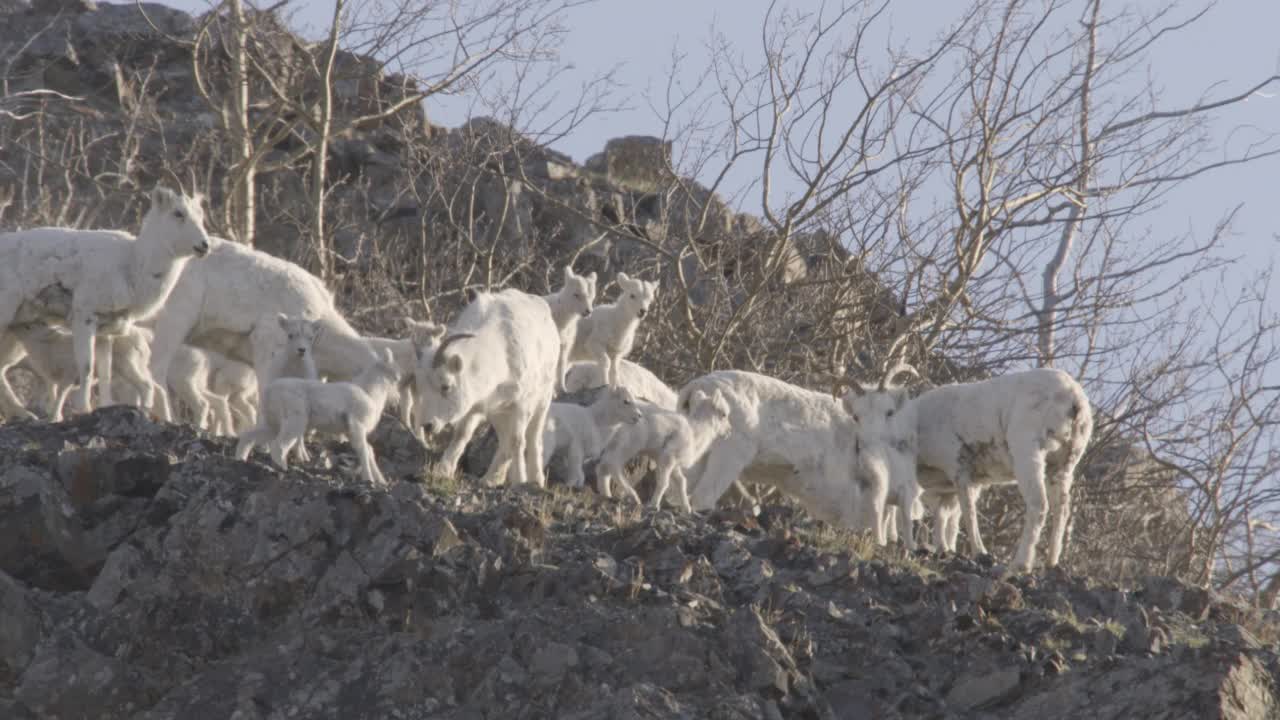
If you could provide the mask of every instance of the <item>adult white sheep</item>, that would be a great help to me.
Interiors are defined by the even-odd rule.
[[[582,319],[589,317],[592,313],[596,292],[596,272],[581,276],[574,273],[571,266],[566,265],[563,270],[564,280],[561,290],[543,297],[550,309],[560,337],[560,347],[556,375],[556,392],[564,393],[567,372],[569,368],[569,356],[574,347]]]
[[[594,402],[586,407],[572,403],[552,402],[544,431],[542,465],[546,467],[557,450],[565,450],[568,473],[567,484],[573,487],[582,487],[585,483],[583,466],[587,459],[598,458],[616,427],[623,424],[633,424],[641,419],[641,410],[636,400],[625,387],[603,388]]]
[[[620,384],[619,369],[620,360],[628,355],[633,347],[639,322],[645,317],[656,296],[659,284],[631,278],[625,273],[618,273],[616,280],[620,292],[613,303],[597,307],[590,317],[580,319],[577,331],[577,340],[570,355],[569,360],[596,360],[604,369],[607,384],[615,386]]]
[[[25,357],[29,368],[46,384],[47,397],[45,410],[52,421],[63,420],[63,409],[67,396],[80,380],[75,361],[72,335],[59,328],[37,324],[9,328],[20,342],[10,346],[9,352],[0,359],[0,383],[8,384],[4,376],[7,370]],[[119,378],[131,385],[138,395],[138,404],[145,408],[157,407],[163,420],[172,420],[167,394],[152,378],[149,369],[149,331],[130,324],[108,344],[102,336],[98,337],[96,350],[100,358],[112,357]],[[23,408],[6,408],[6,414],[19,417],[31,415]]]
[[[313,319],[322,330],[315,343],[314,364],[319,373],[332,379],[352,379],[377,358],[367,342],[351,327],[335,307],[333,297],[321,281],[297,265],[237,243],[221,242],[200,263],[188,263],[177,286],[154,320],[155,338],[152,349],[152,373],[161,384],[167,382],[169,366],[179,346],[185,343],[217,351],[254,367],[260,394],[275,376],[275,351],[286,343],[277,317],[280,313]]]
[[[388,399],[398,386],[399,371],[391,352],[385,350],[351,382],[328,382],[296,378],[281,378],[274,381],[264,390],[262,407],[258,424],[241,435],[235,452],[238,459],[245,460],[256,444],[270,441],[271,455],[276,464],[287,470],[287,455],[292,446],[299,445],[308,430],[345,435],[355,450],[361,465],[361,473],[367,482],[384,486],[388,484],[377,464],[367,436],[375,429]]]
[[[168,298],[189,258],[208,254],[212,245],[203,225],[204,215],[199,196],[187,197],[158,186],[151,192],[151,203],[137,236],[121,231],[45,227],[0,234],[0,357],[6,354],[8,345],[17,342],[10,326],[38,324],[65,326],[70,329],[79,385],[75,409],[87,412],[95,366],[95,338],[100,334],[118,334],[132,322],[150,317]],[[100,404],[110,404],[109,359],[98,368]],[[7,404],[16,404],[16,398],[9,396]]]
[[[771,486],[799,500],[813,517],[845,527],[881,527],[873,503],[861,502],[867,497],[885,497],[888,484],[856,470],[853,421],[835,398],[750,371],[717,371],[695,379],[680,389],[678,407],[683,414],[689,412],[691,398],[697,391],[709,396],[720,390],[729,407],[730,433],[713,441],[703,459],[688,474],[693,486],[691,501],[695,509],[711,509],[735,480]]]
[[[713,440],[729,432],[730,407],[718,389],[709,396],[697,389],[689,397],[689,411],[687,416],[649,404],[641,405],[641,417],[637,422],[620,425],[604,449],[598,465],[598,480],[601,494],[610,498],[612,481],[615,477],[636,502],[640,503],[639,496],[627,481],[624,471],[625,464],[636,457],[646,456],[657,464],[657,483],[650,501],[653,508],[658,508],[674,477],[678,503],[687,513],[692,510],[688,494],[688,483],[685,471],[699,460]]]
[[[915,461],[916,415],[906,388],[890,384],[893,377],[910,366],[900,365],[889,371],[878,387],[867,387],[854,382],[841,402],[856,426],[855,468],[864,485],[874,489],[862,501],[870,504],[870,515],[880,526],[871,526],[877,540],[882,544],[900,538],[908,550],[916,550],[912,521],[922,517],[921,488],[917,481]],[[882,487],[886,489],[882,498],[876,491]]]
[[[458,423],[471,413],[481,413],[495,428],[499,446],[484,479],[490,484],[502,484],[513,461],[515,482],[531,480],[544,487],[546,483],[542,463],[542,435],[554,390],[560,338],[547,303],[539,297],[510,289],[497,293],[480,293],[455,319],[427,362],[418,364],[419,416],[427,432],[451,423]]]
[[[1049,515],[1053,517],[1046,565],[1053,567],[1059,563],[1070,513],[1070,493],[1076,467],[1092,435],[1092,412],[1085,391],[1070,375],[1059,370],[1044,368],[1012,373],[979,382],[948,385],[931,389],[908,403],[909,412],[914,412],[916,467],[937,472],[916,472],[925,496],[955,494],[959,499],[964,524],[974,553],[987,553],[978,528],[976,504],[984,485],[1017,483],[1026,507],[1021,538],[1012,565],[1016,570],[1028,571],[1034,566],[1036,547]],[[864,440],[875,444],[875,436]]]
[[[638,363],[623,358],[618,365],[618,386],[626,388],[638,399],[644,400],[669,410],[675,410],[677,406],[677,393],[649,370]],[[579,361],[571,364],[565,376],[565,391],[571,393],[605,385],[605,370],[598,361]]]

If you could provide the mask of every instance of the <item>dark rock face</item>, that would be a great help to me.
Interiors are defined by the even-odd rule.
[[[314,465],[282,473],[259,461],[234,461],[231,442],[152,422],[133,408],[113,407],[58,425],[18,423],[0,427],[0,714],[8,718],[586,718],[1207,717],[1258,718],[1277,713],[1277,657],[1267,641],[1275,627],[1251,621],[1248,610],[1158,577],[1132,592],[1060,573],[1020,578],[964,559],[860,560],[845,551],[826,552],[797,540],[801,516],[774,512],[761,521],[727,509],[704,517],[636,510],[585,491],[427,486],[415,482],[426,457],[389,416],[374,436],[374,447],[393,486],[372,490],[356,478],[348,447],[331,442]]]

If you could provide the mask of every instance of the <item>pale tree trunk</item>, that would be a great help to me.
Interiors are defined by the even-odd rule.
[[[1038,314],[1038,346],[1040,367],[1052,367],[1056,351],[1055,336],[1059,301],[1058,276],[1070,255],[1087,209],[1087,199],[1092,163],[1092,146],[1089,127],[1091,91],[1097,44],[1097,30],[1101,0],[1093,0],[1088,26],[1088,49],[1080,90],[1080,115],[1079,119],[1080,149],[1079,173],[1070,214],[1062,230],[1056,252],[1043,271],[1042,282],[1042,304]]]
[[[312,159],[311,174],[311,235],[319,256],[321,277],[326,281],[332,280],[334,272],[334,250],[325,226],[325,206],[327,175],[327,151],[332,127],[333,109],[333,95],[332,82],[345,0],[335,0],[334,8],[322,73],[317,123],[318,138]]]
[[[226,225],[237,241],[250,245],[254,243],[255,219],[256,161],[252,133],[249,120],[249,64],[246,49],[248,28],[242,0],[228,0],[231,13],[232,27],[226,38],[229,45],[232,90],[230,110],[226,125],[231,135],[233,158],[233,170],[228,174],[231,182],[225,206]]]

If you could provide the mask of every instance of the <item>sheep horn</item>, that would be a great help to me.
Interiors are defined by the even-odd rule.
[[[894,379],[900,374],[905,372],[918,378],[920,377],[919,372],[911,365],[902,360],[893,365],[883,376],[879,384],[879,390],[883,391],[888,389]]]
[[[465,333],[446,336],[436,350],[432,362],[432,368],[437,369],[443,364],[444,360],[445,352],[451,343],[461,340],[475,337],[475,334]]]

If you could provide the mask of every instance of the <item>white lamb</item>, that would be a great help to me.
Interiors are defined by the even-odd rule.
[[[459,423],[470,414],[479,413],[490,421],[498,437],[498,448],[484,479],[491,484],[502,484],[514,459],[514,482],[534,481],[542,487],[546,484],[542,462],[543,430],[556,383],[555,376],[559,353],[559,335],[547,303],[539,297],[510,289],[495,294],[481,293],[453,321],[446,336],[430,355],[430,362],[417,364],[419,416],[427,432],[451,423]]]
[[[9,345],[9,353],[0,359],[0,381],[7,370],[25,357],[29,368],[46,384],[47,394],[45,410],[52,421],[62,421],[66,397],[79,381],[79,374],[76,367],[71,334],[55,327],[35,324],[9,328],[20,343]],[[119,378],[131,385],[138,394],[140,407],[148,408],[157,407],[164,420],[169,421],[171,417],[167,395],[152,379],[149,369],[149,333],[144,329],[129,324],[119,335],[113,336],[109,346],[104,335],[96,339],[96,352],[102,357],[111,356]],[[21,412],[7,412],[11,415],[29,414],[24,408],[18,408]]]
[[[191,412],[193,423],[198,427],[220,434],[231,435],[253,424],[256,414],[255,406],[257,391],[256,380],[250,367],[214,351],[183,345],[175,355],[169,369],[171,389],[175,398],[181,400]]]
[[[574,348],[570,355],[569,360],[596,360],[604,368],[607,385],[616,386],[620,384],[619,361],[628,355],[632,349],[640,320],[645,317],[656,296],[658,284],[630,278],[626,273],[620,273],[616,276],[620,294],[613,303],[597,307],[590,317],[580,319]]]
[[[217,351],[254,367],[260,394],[276,375],[273,362],[276,350],[284,344],[284,333],[276,318],[280,313],[313,319],[324,330],[315,342],[314,363],[319,374],[336,379],[352,379],[377,358],[367,342],[343,318],[323,282],[295,264],[233,242],[221,242],[202,262],[189,264],[182,272],[181,280],[154,320],[155,338],[152,349],[152,373],[162,385],[167,381],[169,365],[179,346],[184,343]]]
[[[367,482],[384,486],[388,484],[379,468],[367,438],[376,427],[388,399],[397,389],[399,372],[391,353],[386,351],[351,382],[331,382],[294,378],[281,378],[272,382],[262,393],[263,401],[259,423],[241,435],[235,452],[240,460],[246,459],[255,445],[269,441],[274,462],[287,470],[287,453],[296,444],[300,445],[307,430],[345,435],[357,453],[361,466],[361,473]]]
[[[1026,507],[1022,534],[1013,563],[1015,569],[1026,571],[1034,565],[1036,545],[1049,515],[1053,517],[1047,566],[1055,566],[1061,557],[1070,511],[1070,492],[1077,465],[1092,435],[1092,414],[1088,398],[1079,384],[1067,373],[1052,369],[1037,369],[1001,376],[980,382],[948,385],[929,390],[906,404],[903,411],[914,414],[917,477],[927,499],[930,495],[957,495],[974,553],[987,553],[978,529],[976,503],[985,485],[1017,482]],[[911,437],[901,436],[894,440],[912,448]]]
[[[555,402],[551,404],[544,433],[542,465],[545,469],[556,451],[565,450],[568,473],[567,484],[573,487],[582,487],[585,482],[583,466],[588,458],[598,458],[603,450],[606,442],[618,425],[636,423],[641,417],[641,410],[632,394],[624,387],[603,389],[598,398],[589,406]]]
[[[657,483],[650,501],[653,508],[658,508],[674,476],[679,504],[687,513],[692,511],[685,471],[699,460],[713,441],[729,432],[730,408],[719,389],[708,395],[699,390],[689,396],[689,411],[688,416],[651,405],[644,405],[639,422],[621,425],[607,444],[598,466],[598,480],[601,494],[610,498],[612,481],[615,477],[636,502],[640,503],[639,496],[627,481],[624,471],[625,464],[637,456],[646,456],[657,464]]]
[[[744,371],[717,371],[695,379],[680,390],[679,410],[688,412],[691,393],[721,391],[730,407],[731,432],[713,442],[699,466],[689,473],[693,485],[692,504],[697,509],[711,509],[735,480],[770,486],[799,500],[812,517],[846,528],[883,527],[872,498],[885,498],[888,479],[864,472],[855,461],[855,424],[839,402],[828,394],[805,389],[768,376]],[[877,542],[886,542],[877,529]]]
[[[638,399],[644,400],[669,410],[675,410],[677,406],[677,393],[649,370],[638,363],[623,358],[618,365],[618,386],[626,388]],[[605,385],[605,370],[598,361],[579,361],[571,364],[565,376],[565,391],[570,393]]]
[[[569,368],[569,356],[575,344],[581,320],[591,315],[596,293],[596,272],[583,276],[576,275],[571,267],[567,265],[563,268],[564,282],[560,290],[555,293],[543,296],[550,308],[553,319],[559,331],[560,347],[557,369],[556,392],[565,392],[566,375]]]
[[[150,317],[166,301],[190,257],[207,255],[212,243],[203,226],[204,216],[199,196],[187,197],[158,186],[151,192],[151,203],[136,238],[127,232],[46,227],[0,234],[0,356],[6,356],[9,344],[17,342],[11,327],[38,324],[62,326],[70,329],[79,385],[76,406],[78,411],[88,411],[92,377],[97,369],[100,404],[111,404],[109,353],[95,369],[95,338],[100,334],[120,334],[130,323]],[[19,405],[6,383],[0,387],[10,408]]]
[[[393,398],[401,420],[422,443],[426,440],[421,425],[415,421],[414,405],[417,394],[415,372],[418,356],[413,337],[438,340],[443,334],[445,327],[431,323],[405,318],[405,322],[411,339],[376,337],[366,337],[365,341],[374,351],[380,353],[385,349],[390,350],[401,373],[401,383],[397,393]]]

